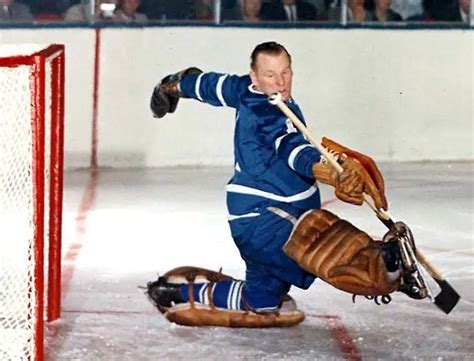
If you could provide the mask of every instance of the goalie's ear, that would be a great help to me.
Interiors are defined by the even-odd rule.
[[[255,72],[252,68],[249,73],[249,75],[251,79],[252,84],[253,86],[258,88],[258,80]]]
[[[383,201],[385,205],[385,209],[387,209],[387,202],[385,198],[385,191],[384,180],[382,175],[374,160],[370,157],[366,155],[348,148],[326,137],[322,137],[322,146],[327,149],[338,154],[344,153],[349,157],[356,159],[362,165],[369,175],[373,181],[380,193],[383,198]]]

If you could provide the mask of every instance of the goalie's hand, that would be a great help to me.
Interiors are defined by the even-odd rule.
[[[313,165],[313,173],[316,179],[324,183],[329,184],[335,187],[335,193],[336,197],[345,202],[357,205],[362,205],[364,201],[364,192],[373,198],[376,208],[387,210],[387,203],[383,189],[378,188],[372,178],[367,171],[358,160],[350,157],[342,156],[339,161],[343,169],[342,173],[338,174],[336,170],[330,165],[326,163],[317,163]]]
[[[370,195],[374,202],[377,209],[381,209],[388,210],[387,202],[382,190],[378,188],[366,169],[362,166],[358,160],[349,157],[340,159],[340,163],[344,171],[336,177],[335,192],[336,196],[340,199],[347,202],[358,205],[362,205],[364,201],[364,193]]]
[[[154,117],[160,118],[164,117],[168,113],[173,113],[176,109],[180,98],[184,96],[179,87],[179,83],[185,75],[196,73],[202,73],[201,69],[191,67],[174,74],[169,75],[162,79],[159,84],[156,85],[153,91],[150,102],[150,107]]]
[[[151,110],[155,118],[160,118],[164,117],[168,113],[173,113],[177,106],[179,100],[179,96],[174,96],[163,92],[160,88],[161,83],[154,88],[151,98],[150,105]]]
[[[374,160],[368,156],[337,143],[329,138],[323,137],[322,146],[327,149],[330,153],[337,157],[344,171],[339,175],[328,163],[318,163],[313,166],[313,173],[316,179],[327,184],[333,185],[336,189],[336,196],[342,200],[351,203],[359,205],[363,203],[364,199],[363,193],[370,195],[374,201],[377,209],[388,210],[388,204],[385,195],[384,179]]]

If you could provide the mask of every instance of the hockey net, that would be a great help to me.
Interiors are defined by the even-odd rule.
[[[0,360],[43,360],[44,320],[50,321],[59,318],[60,310],[61,229],[62,211],[64,83],[64,47],[60,45],[1,45],[0,50]]]

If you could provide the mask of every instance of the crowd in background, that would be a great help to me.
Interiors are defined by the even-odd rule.
[[[36,21],[68,21],[72,22],[105,21],[130,22],[163,21],[215,21],[215,0],[96,0],[93,10],[89,0],[0,0],[0,22],[19,21],[25,22]],[[380,22],[443,21],[469,23],[469,9],[471,0],[347,0],[347,20],[354,23],[371,22]],[[282,22],[341,21],[341,0],[221,0],[219,17],[221,22],[235,21],[256,23],[274,21]]]

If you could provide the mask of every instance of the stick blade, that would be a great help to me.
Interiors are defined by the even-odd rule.
[[[449,314],[451,311],[457,304],[460,299],[460,296],[449,283],[445,280],[440,281],[435,279],[435,280],[440,287],[441,291],[435,298],[434,302],[437,307],[447,314]]]

